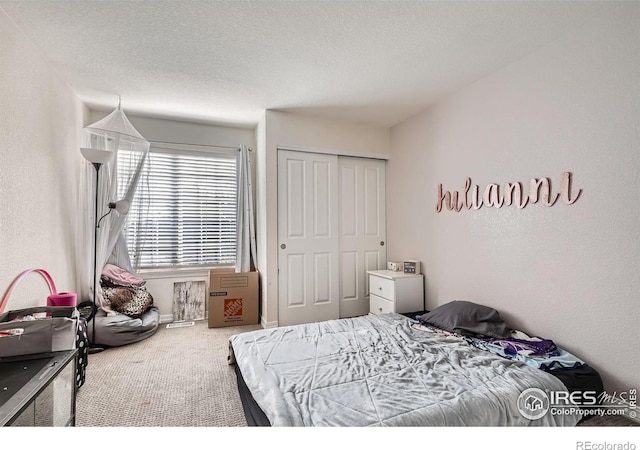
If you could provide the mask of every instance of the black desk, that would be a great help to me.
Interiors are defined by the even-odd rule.
[[[75,426],[76,392],[76,349],[67,351],[0,358],[0,426],[35,426],[39,427],[54,426]]]

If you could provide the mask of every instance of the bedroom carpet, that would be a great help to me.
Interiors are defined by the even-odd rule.
[[[165,324],[161,324],[155,335],[143,341],[120,347],[109,348],[102,352],[89,355],[85,384],[78,390],[76,427],[242,427],[247,426],[239,396],[233,367],[227,364],[228,338],[234,334],[259,329],[261,325],[254,325],[220,328],[208,328],[207,320],[199,320],[192,326],[167,329]],[[580,426],[638,426],[638,423],[622,418],[594,418],[581,422]]]
[[[85,384],[78,389],[76,427],[234,427],[247,425],[238,393],[234,368],[227,364],[228,339],[231,335],[262,328],[258,325],[217,328],[208,328],[207,320],[199,320],[193,326],[167,329],[165,324],[161,324],[157,332],[148,339],[127,346],[109,348],[102,352],[89,355]]]

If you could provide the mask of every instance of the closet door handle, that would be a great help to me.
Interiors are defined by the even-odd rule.
[[[286,249],[286,244],[281,244],[281,249]]]
[[[385,245],[384,241],[380,241],[380,246],[384,246]]]

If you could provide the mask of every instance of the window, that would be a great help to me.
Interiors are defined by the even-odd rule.
[[[194,146],[167,145],[167,148],[152,144],[140,177],[137,189],[125,225],[125,234],[131,260],[135,268],[165,268],[228,265],[235,265],[236,249],[237,152],[232,150],[223,151],[208,147],[201,149]],[[128,179],[135,170],[133,155],[119,151],[118,158],[119,178]],[[124,196],[124,186],[118,186],[119,197]]]

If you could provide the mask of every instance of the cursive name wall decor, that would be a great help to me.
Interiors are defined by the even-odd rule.
[[[562,175],[562,184],[561,191],[554,194],[552,190],[550,178],[531,179],[529,183],[529,189],[526,196],[521,182],[505,183],[503,189],[497,184],[490,184],[485,187],[482,197],[480,194],[480,187],[472,184],[471,178],[466,179],[463,191],[444,191],[442,184],[438,184],[438,199],[436,207],[436,212],[441,212],[444,206],[449,210],[459,212],[464,209],[479,209],[483,206],[499,208],[514,205],[520,210],[529,204],[534,204],[540,201],[547,206],[553,206],[560,199],[568,205],[573,204],[580,196],[582,189],[578,189],[574,197],[571,192],[572,174],[565,171]]]

